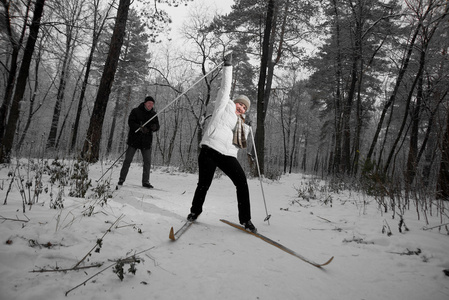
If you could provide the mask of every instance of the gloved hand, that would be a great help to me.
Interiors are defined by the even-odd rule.
[[[232,66],[232,52],[230,53],[229,54],[225,56],[224,61],[224,66]]]
[[[249,125],[247,126],[252,126],[252,121],[251,116],[248,115],[245,119],[245,124]]]
[[[156,131],[157,129],[157,125],[155,124],[151,124],[150,127],[151,131]]]
[[[149,132],[150,130],[146,127],[140,127],[141,132],[144,134],[150,133]]]

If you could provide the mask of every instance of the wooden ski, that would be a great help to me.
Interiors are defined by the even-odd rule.
[[[290,249],[275,241],[259,233],[254,233],[245,229],[244,227],[232,222],[222,219],[220,219],[220,221],[247,233],[257,237],[270,244],[306,262],[316,267],[320,268],[327,265],[334,259],[333,255],[330,259],[323,263],[317,263],[301,255]]]
[[[187,229],[194,223],[190,221],[185,221],[185,222],[181,228],[175,232],[174,231],[173,227],[171,227],[169,235],[169,238],[173,241],[175,241],[180,238],[181,235],[187,231]]]

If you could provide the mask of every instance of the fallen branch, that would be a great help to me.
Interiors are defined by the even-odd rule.
[[[446,224],[442,224],[430,227],[424,227],[423,230],[429,230],[435,228],[444,226],[449,225],[449,223],[444,223]]]
[[[91,252],[95,250],[99,244],[101,244],[102,241],[106,234],[110,232],[112,227],[120,220],[122,219],[124,215],[123,214],[116,219],[116,220],[109,228],[100,239],[97,239],[97,242],[93,248],[72,268],[75,268],[79,266],[89,255],[90,257]]]
[[[367,242],[362,239],[364,238],[357,238],[354,236],[352,240],[349,240],[345,239],[344,238],[343,243],[356,242],[358,244],[374,244],[374,242]]]
[[[129,264],[131,263],[138,262],[138,259],[136,259],[135,255],[122,259],[112,260],[108,260],[116,263],[125,263]]]
[[[134,254],[117,261],[100,271],[96,273],[84,281],[66,292],[65,295],[66,296],[72,291],[81,286],[84,285],[93,278],[100,274],[106,270],[114,266],[123,261],[125,261],[131,259],[136,255],[143,253],[150,250],[154,248],[154,246],[152,247]]]
[[[0,219],[2,220],[9,221],[14,221],[25,222],[29,222],[29,218],[28,220],[22,220],[16,217],[16,219],[11,218],[7,218],[0,215]]]
[[[128,225],[116,226],[116,229],[124,228],[125,227],[129,227],[136,226],[136,224],[126,224]]]
[[[421,254],[421,250],[420,248],[416,248],[418,249],[414,251],[412,250],[406,249],[406,252],[390,252],[388,253],[403,255],[417,255]]]
[[[333,222],[327,219],[319,216],[315,216],[330,223],[331,223]]]
[[[54,244],[50,242],[44,243],[40,243],[35,240],[31,239],[28,241],[30,247],[37,247],[41,248],[43,247],[49,249],[53,248],[55,246],[63,246],[60,244]]]
[[[47,269],[33,270],[29,272],[33,273],[37,273],[54,272],[63,272],[81,270],[83,269],[94,268],[102,267],[103,263],[99,263],[97,264],[93,264],[95,265],[77,267],[66,269]]]

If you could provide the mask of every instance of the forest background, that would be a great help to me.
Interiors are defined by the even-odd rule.
[[[356,186],[377,197],[449,200],[449,70],[448,66],[449,30],[449,3],[445,0],[324,0],[318,1],[268,0],[236,0],[227,14],[220,14],[203,2],[180,0],[85,0],[0,0],[0,63],[1,96],[0,125],[0,163],[10,164],[17,158],[58,158],[80,160],[87,163],[119,160],[126,149],[127,116],[149,94],[155,98],[161,129],[155,136],[153,146],[153,165],[176,166],[182,171],[197,172],[198,145],[212,109],[214,97],[219,87],[222,62],[226,53],[233,52],[234,70],[232,96],[245,93],[253,102],[247,121],[254,130],[254,146],[240,157],[248,173],[278,180],[284,173],[305,172]],[[190,10],[180,35],[171,40],[168,30],[173,21],[163,8]]]

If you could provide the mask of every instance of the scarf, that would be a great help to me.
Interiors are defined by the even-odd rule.
[[[243,117],[238,117],[237,123],[234,131],[233,142],[233,144],[242,149],[247,147],[246,136],[245,138],[244,126],[243,128],[244,121]]]

